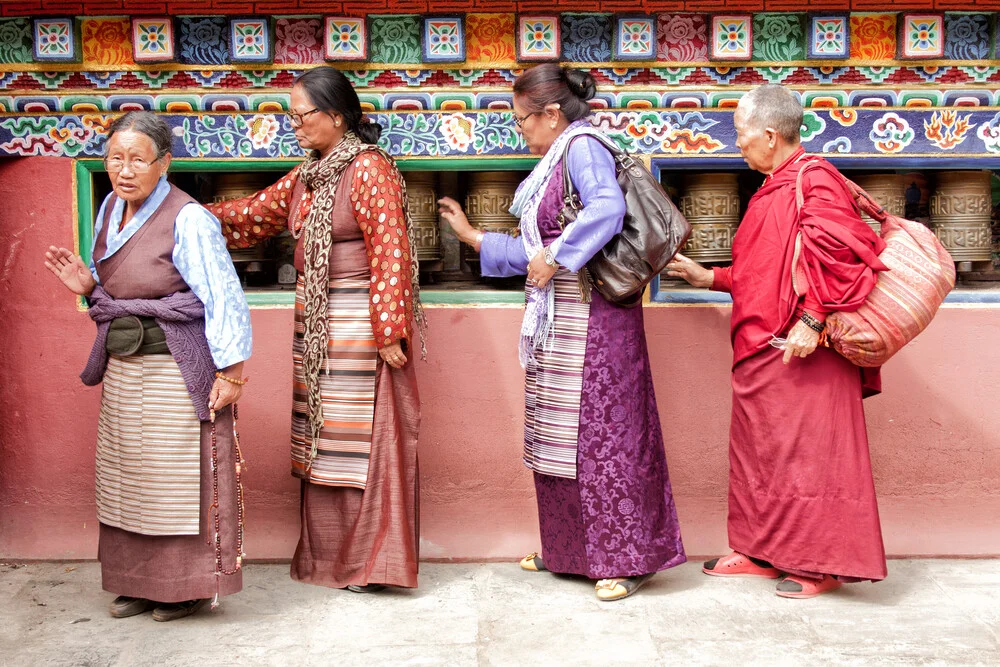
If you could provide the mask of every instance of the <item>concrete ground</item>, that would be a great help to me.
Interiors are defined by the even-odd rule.
[[[243,593],[225,599],[218,609],[170,623],[155,623],[149,615],[113,620],[105,611],[113,596],[101,590],[97,563],[0,565],[0,665],[449,665],[827,665],[1000,664],[1000,560],[912,560],[890,562],[888,580],[878,584],[856,584],[811,601],[777,599],[770,581],[713,579],[702,575],[694,563],[658,575],[634,597],[614,603],[599,603],[588,580],[520,571],[516,564],[422,564],[419,590],[363,595],[294,583],[288,576],[288,565],[248,565]]]

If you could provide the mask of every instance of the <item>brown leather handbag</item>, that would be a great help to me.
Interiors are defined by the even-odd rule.
[[[621,306],[633,307],[640,304],[645,286],[662,271],[687,240],[691,232],[691,225],[678,210],[660,184],[643,164],[628,154],[602,135],[586,134],[602,142],[615,159],[618,184],[624,196],[626,207],[622,231],[616,235],[591,259],[580,273],[581,293],[585,301],[589,301],[590,287],[597,290],[605,299]],[[563,228],[575,220],[583,205],[569,175],[568,158],[571,139],[563,152],[564,207],[558,219]]]

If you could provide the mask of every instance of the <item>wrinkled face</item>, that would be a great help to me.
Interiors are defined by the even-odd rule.
[[[513,101],[513,112],[516,120],[520,120],[520,127],[516,126],[532,154],[544,155],[561,132],[565,124],[557,105],[549,105],[540,111],[531,111],[524,104],[523,97],[515,95]]]
[[[105,160],[113,190],[118,197],[129,203],[141,203],[152,193],[162,175],[166,173],[170,160],[169,154],[159,158],[155,144],[151,138],[145,134],[132,130],[125,130],[114,133],[107,145],[107,152]]]
[[[292,88],[290,95],[290,112],[297,114],[301,119],[301,125],[297,127],[293,124],[295,136],[303,150],[315,150],[324,155],[341,141],[346,130],[342,116],[338,114],[318,110],[303,86],[297,85]]]
[[[746,107],[739,106],[734,115],[734,124],[737,135],[736,145],[740,150],[743,158],[750,168],[765,174],[770,174],[774,167],[774,157],[777,145],[777,133],[771,128],[762,129],[751,126],[748,122],[749,113]]]

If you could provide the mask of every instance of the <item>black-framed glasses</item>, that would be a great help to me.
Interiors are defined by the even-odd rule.
[[[529,118],[535,115],[540,114],[545,112],[543,111],[534,111],[522,117],[512,112],[514,122],[517,127],[522,128],[524,123]]]
[[[105,167],[109,173],[121,173],[127,164],[131,171],[136,174],[143,174],[148,172],[156,162],[163,158],[162,155],[150,162],[143,158],[135,158],[128,160],[118,157],[105,157],[104,160]]]
[[[288,116],[293,127],[298,127],[302,126],[305,117],[317,112],[322,111],[318,108],[314,108],[311,110],[300,114],[295,112],[286,112],[287,117]]]

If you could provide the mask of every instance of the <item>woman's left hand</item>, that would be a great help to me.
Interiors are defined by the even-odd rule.
[[[531,284],[538,288],[543,288],[551,279],[557,271],[558,266],[551,266],[546,263],[544,255],[545,249],[538,252],[528,265],[528,279]]]
[[[211,390],[209,400],[209,406],[210,410],[219,411],[228,405],[236,403],[240,398],[242,393],[243,387],[224,380],[220,378],[216,378]]]
[[[407,357],[403,352],[401,343],[398,342],[380,349],[379,352],[384,361],[394,368],[402,368],[407,362]]]

